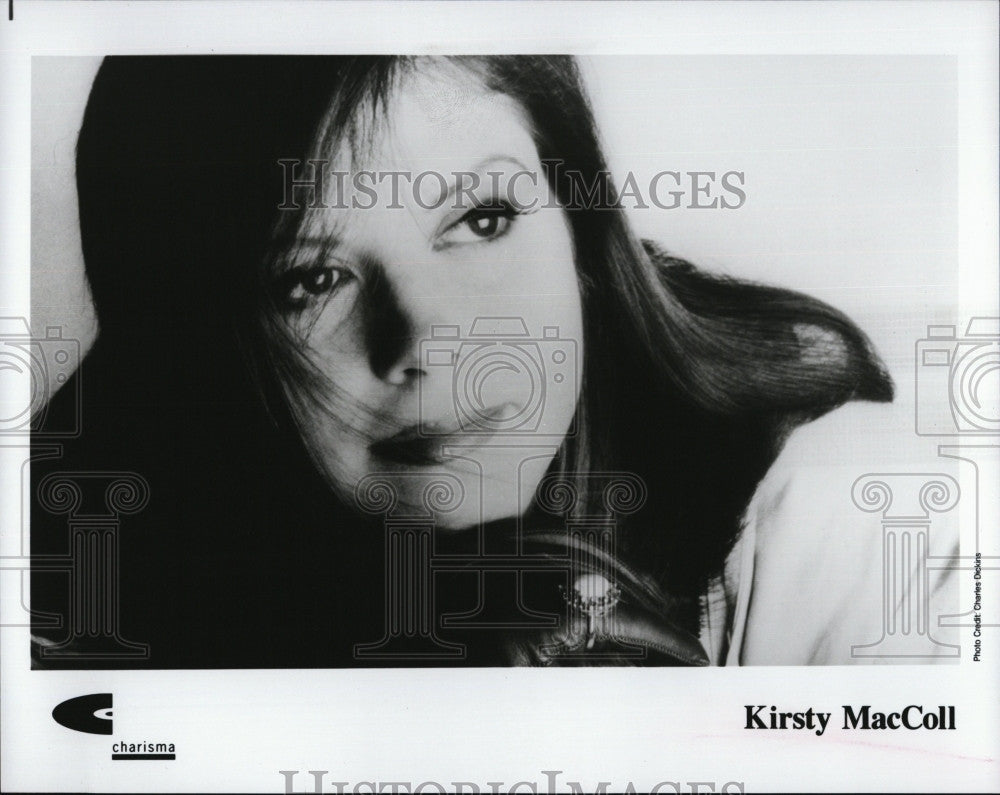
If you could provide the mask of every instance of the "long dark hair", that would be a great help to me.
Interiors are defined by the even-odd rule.
[[[359,114],[378,110],[404,71],[423,67],[421,57],[108,57],[95,80],[78,142],[77,177],[85,268],[100,322],[100,336],[84,367],[91,414],[80,450],[108,449],[161,478],[172,500],[168,512],[201,517],[204,508],[186,489],[236,502],[212,518],[237,534],[252,526],[244,557],[291,524],[350,526],[357,521],[333,501],[295,429],[285,396],[287,384],[306,384],[310,377],[297,336],[278,319],[267,292],[269,261],[295,221],[276,213],[285,184],[278,160],[305,156],[332,135],[356,141]],[[626,527],[618,549],[673,594],[693,597],[719,569],[738,532],[746,505],[789,431],[851,399],[891,400],[892,383],[865,335],[838,310],[799,293],[710,275],[634,236],[616,200],[579,70],[570,56],[515,56],[446,58],[487,89],[509,95],[524,109],[541,161],[561,164],[547,174],[571,224],[584,310],[585,359],[576,435],[566,440],[553,468],[581,479],[593,472],[634,472],[650,486],[648,504]],[[307,544],[298,526],[287,534],[277,563],[293,571]],[[580,203],[573,179],[606,183],[605,208]],[[306,582],[294,584],[296,595],[309,599]]]
[[[574,58],[559,56],[496,56],[447,58],[484,89],[509,95],[523,108],[552,189],[571,222],[585,318],[584,386],[574,436],[567,439],[554,468],[578,480],[580,491],[594,472],[630,472],[640,476],[656,495],[647,510],[632,520],[620,542],[624,553],[643,561],[654,577],[680,593],[693,593],[718,569],[739,528],[739,516],[792,428],[852,399],[890,400],[892,384],[864,334],[843,314],[820,301],[789,291],[709,275],[633,236],[623,210],[619,209],[588,99]],[[310,156],[318,157],[343,142],[358,150],[368,143],[361,138],[403,74],[440,59],[386,57],[338,59],[338,88],[327,105]],[[259,369],[281,417],[281,387],[267,376],[308,389],[319,379],[302,353],[302,341],[282,322],[278,308],[265,305],[260,325],[266,336],[255,348],[267,352],[268,363]],[[283,217],[279,231],[292,236],[298,218]]]

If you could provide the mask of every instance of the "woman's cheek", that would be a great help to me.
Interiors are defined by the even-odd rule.
[[[353,363],[364,359],[365,345],[363,325],[360,311],[353,311],[344,306],[335,305],[332,301],[317,318],[308,332],[308,346],[314,360],[327,375],[344,374],[354,367]]]

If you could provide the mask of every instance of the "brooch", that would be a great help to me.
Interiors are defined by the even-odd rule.
[[[560,585],[564,600],[571,606],[584,615],[587,621],[587,636],[586,649],[592,648],[595,642],[598,622],[601,621],[601,631],[605,631],[604,623],[607,617],[620,600],[621,590],[600,574],[586,574],[577,577],[569,593]]]

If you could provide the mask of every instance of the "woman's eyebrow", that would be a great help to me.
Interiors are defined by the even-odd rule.
[[[317,259],[329,257],[335,251],[343,245],[340,238],[334,235],[303,235],[294,238],[289,252],[283,259],[290,265],[298,265],[302,259]]]
[[[487,173],[486,168],[505,163],[516,167],[521,171],[530,172],[526,165],[516,157],[509,155],[494,155],[480,161],[469,170],[452,172],[453,178],[450,183],[448,190],[444,197],[446,201],[452,198],[462,183],[462,177],[471,174],[478,176]],[[470,186],[462,185],[468,190],[478,187],[479,183]]]

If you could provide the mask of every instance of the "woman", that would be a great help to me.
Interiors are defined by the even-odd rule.
[[[634,236],[615,198],[577,67],[569,57],[495,56],[443,58],[363,57],[109,58],[95,81],[79,140],[77,166],[84,255],[102,331],[84,367],[84,434],[57,466],[135,470],[150,482],[151,505],[128,523],[122,542],[122,636],[148,642],[153,667],[463,664],[716,663],[730,661],[736,609],[716,608],[754,494],[793,430],[850,400],[890,401],[892,384],[863,333],[838,311],[801,294],[707,275]],[[432,516],[434,569],[433,614],[421,631],[444,656],[364,656],[365,641],[378,641],[392,594],[382,555],[386,510],[411,517],[425,505],[428,478],[452,490]],[[618,477],[635,489],[628,509],[609,510],[606,483]],[[473,373],[470,356],[492,351],[495,367]],[[476,609],[504,599],[513,597],[505,618]],[[373,482],[393,493],[389,504],[365,497]],[[48,586],[34,585],[35,604],[58,601]],[[596,516],[602,531],[588,535],[571,529]],[[493,553],[528,558],[524,564],[482,560]]]

